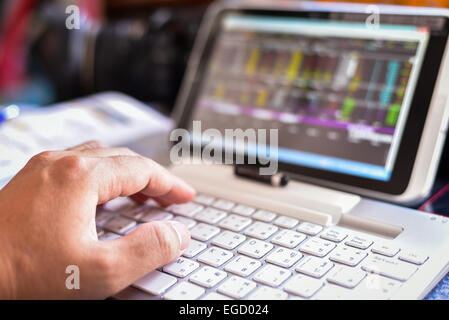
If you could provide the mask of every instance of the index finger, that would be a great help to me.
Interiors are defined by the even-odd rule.
[[[154,161],[145,157],[128,155],[121,155],[103,158],[89,158],[89,161],[94,161],[92,173],[97,188],[98,200],[99,204],[103,203],[120,196],[130,196],[139,192],[146,196],[159,199],[165,203],[181,203],[191,201],[195,195],[195,190],[184,181],[170,173],[163,167]]]

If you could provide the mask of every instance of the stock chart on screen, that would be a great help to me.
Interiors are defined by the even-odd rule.
[[[420,28],[395,26],[372,30],[359,23],[351,25],[344,23],[289,19],[285,20],[251,17],[230,17],[225,22],[210,55],[206,79],[201,88],[196,117],[208,126],[223,130],[230,127],[241,128],[279,128],[279,158],[283,161],[382,180],[388,180],[392,167],[419,69],[428,33]]]

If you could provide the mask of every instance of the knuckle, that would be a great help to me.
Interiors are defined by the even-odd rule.
[[[149,233],[156,248],[160,257],[164,261],[169,261],[176,257],[178,252],[178,246],[173,236],[173,232],[167,224],[159,222],[154,222],[147,225],[151,228]]]
[[[118,147],[117,150],[119,153],[127,155],[132,155],[135,153],[132,150],[126,147]]]
[[[59,160],[59,165],[64,168],[66,169],[66,171],[82,172],[87,170],[86,162],[84,158],[80,156],[74,155],[69,155],[64,157]]]
[[[87,145],[91,147],[98,148],[104,147],[104,146],[100,141],[96,140],[92,140],[85,143],[85,145]]]
[[[45,168],[40,168],[34,172],[36,173],[37,171],[37,177],[40,186],[44,186],[48,184],[52,181],[50,173],[47,167],[43,167]]]
[[[35,155],[31,158],[29,162],[31,165],[40,164],[45,164],[53,160],[55,157],[57,153],[58,152],[52,151],[45,151]]]
[[[80,179],[86,176],[88,172],[87,164],[85,158],[75,155],[69,155],[63,157],[55,162],[54,166],[52,167],[54,175],[57,177],[63,178],[65,180],[75,180],[80,181]]]

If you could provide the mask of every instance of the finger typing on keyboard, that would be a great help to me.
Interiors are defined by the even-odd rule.
[[[191,187],[151,160],[138,155],[126,148],[107,148],[94,141],[65,151],[44,152],[32,158],[28,163],[0,192],[0,253],[0,298],[18,299],[31,298],[54,298],[58,299],[75,298],[105,298],[118,292],[134,282],[154,294],[162,292],[177,281],[173,276],[154,270],[180,257],[189,245],[190,233],[182,220],[171,221],[173,214],[140,206],[125,197],[133,195],[143,201],[151,198],[164,205],[188,202],[194,198],[195,192]],[[167,267],[171,273],[178,275],[188,272],[179,267]],[[210,275],[212,269],[203,270],[203,274],[195,278],[200,283]],[[76,269],[83,281],[77,283],[76,277],[70,278],[71,272]],[[117,197],[100,209],[95,220],[97,206]],[[182,295],[180,290],[170,293],[173,298]],[[190,270],[198,263],[185,264]],[[103,236],[100,242],[97,237],[97,230]],[[203,294],[200,289],[191,294]],[[144,219],[143,223],[136,223],[137,219]]]

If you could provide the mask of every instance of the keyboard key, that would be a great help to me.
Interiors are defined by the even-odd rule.
[[[254,219],[266,222],[270,222],[274,220],[275,219],[277,215],[275,213],[268,211],[262,210],[258,210],[253,216]]]
[[[183,256],[184,256],[188,258],[191,258],[195,256],[207,248],[207,244],[191,239],[188,248],[184,251]]]
[[[306,253],[320,257],[324,257],[325,256],[336,247],[335,243],[323,239],[317,238],[310,238],[300,245],[299,250]]]
[[[218,209],[224,210],[227,211],[231,210],[235,205],[235,203],[234,202],[221,199],[218,199],[220,200],[216,200],[213,204],[212,202],[212,206]]]
[[[227,264],[224,268],[224,270],[238,275],[244,277],[248,276],[254,272],[256,270],[262,265],[260,261],[254,259],[239,255],[233,260]]]
[[[289,293],[303,297],[308,298],[312,296],[323,286],[323,282],[319,280],[303,275],[297,274],[287,281],[283,289]]]
[[[230,231],[223,231],[212,240],[212,244],[213,244],[226,249],[231,250],[235,248],[239,245],[246,240],[246,236]]]
[[[207,294],[200,300],[232,300],[231,298],[220,294],[215,292],[211,292]]]
[[[193,201],[198,203],[201,204],[208,206],[212,204],[215,200],[215,198],[211,196],[203,195],[197,195]]]
[[[248,297],[249,300],[286,300],[288,297],[287,293],[284,292],[280,290],[265,286],[261,286]]]
[[[306,239],[305,235],[295,231],[283,229],[274,236],[271,240],[272,243],[283,246],[289,248],[293,248],[300,244],[300,243]]]
[[[334,263],[326,260],[311,256],[307,256],[296,266],[296,271],[316,278],[320,278],[330,270],[334,267]]]
[[[336,229],[327,229],[327,230],[323,232],[320,236],[321,238],[335,242],[340,242],[346,238],[347,236],[348,235],[344,232]]]
[[[117,217],[110,220],[103,227],[109,231],[120,234],[124,234],[129,230],[136,226],[136,221],[129,219],[121,217]]]
[[[105,234],[104,230],[100,229],[101,228],[96,227],[97,238],[99,238]]]
[[[252,220],[249,218],[240,216],[235,214],[231,214],[220,222],[219,225],[220,227],[233,231],[238,232],[242,230],[251,224]]]
[[[409,262],[414,264],[419,265],[423,264],[428,258],[428,256],[424,254],[411,251],[407,250],[403,250],[400,252],[399,259],[401,260]]]
[[[140,225],[138,224],[135,225],[131,228],[126,230],[124,234],[122,235],[126,235],[130,233],[136,229],[138,229],[136,228]]]
[[[225,294],[236,299],[241,299],[243,298],[256,288],[257,285],[252,281],[236,276],[232,276],[218,287],[218,292]]]
[[[285,248],[278,248],[274,250],[266,257],[266,261],[277,265],[283,267],[288,268],[290,267],[298,261],[303,256],[300,252]]]
[[[361,262],[367,255],[368,254],[364,251],[346,246],[342,246],[334,250],[331,254],[329,258],[330,260],[344,264],[350,266],[355,266]]]
[[[354,236],[350,238],[345,242],[346,245],[360,249],[366,249],[372,245],[373,241],[361,236]]]
[[[403,262],[398,260],[380,256],[374,255],[369,257],[362,262],[362,269],[369,272],[378,274],[395,279],[401,281],[406,281],[416,272],[417,268],[416,266],[409,263]]]
[[[297,227],[297,231],[313,236],[318,234],[318,233],[322,231],[323,227],[319,225],[311,223],[305,222],[303,223],[302,223]]]
[[[183,224],[188,228],[190,229],[196,225],[196,221],[192,219],[181,216],[176,216],[176,217],[172,219],[175,221],[177,221]]]
[[[317,294],[315,297],[316,300],[350,300],[354,299],[354,290],[345,288],[337,285],[327,284],[329,285],[324,286]]]
[[[224,279],[225,279],[227,275],[224,271],[210,267],[206,266],[204,266],[193,274],[190,278],[189,280],[194,283],[202,286],[208,288],[210,288],[214,286]]]
[[[299,222],[297,219],[285,216],[279,216],[273,223],[278,226],[289,229],[295,227],[298,223]]]
[[[202,205],[197,204],[193,202],[188,202],[190,203],[180,204],[175,204],[168,207],[167,210],[175,214],[188,217],[193,217],[193,216],[204,208]]]
[[[197,240],[203,241],[207,241],[216,235],[220,232],[220,229],[217,227],[202,223],[199,223],[189,231],[191,232],[191,237]]]
[[[149,293],[153,295],[157,295],[161,294],[176,283],[177,279],[174,277],[155,270],[134,282],[133,286],[141,290]]]
[[[98,239],[101,241],[111,241],[120,238],[121,236],[115,233],[110,232],[106,232]]]
[[[144,206],[149,208],[150,207],[160,207],[159,203],[153,199],[149,199],[144,202]]]
[[[141,219],[141,221],[144,222],[158,221],[169,220],[173,218],[173,214],[158,208],[151,208]]]
[[[95,219],[96,223],[96,226],[102,227],[110,220],[116,216],[116,215],[107,211],[97,211]]]
[[[207,208],[195,214],[195,219],[206,223],[213,224],[217,223],[218,222],[227,216],[227,213],[223,211],[212,208]]]
[[[205,293],[205,289],[201,287],[185,281],[179,283],[171,289],[165,294],[164,299],[173,300],[195,300]]]
[[[268,238],[276,232],[278,231],[278,227],[275,226],[271,224],[269,224],[262,222],[255,222],[249,227],[244,231],[244,234],[258,239],[264,240]]]
[[[127,197],[118,197],[116,198],[111,200],[102,205],[102,209],[114,212],[121,212],[129,209],[132,207],[136,206],[136,204],[134,201]]]
[[[269,264],[267,264],[254,275],[253,280],[266,285],[274,287],[278,286],[291,276],[291,272],[289,270],[276,266]]]
[[[369,274],[357,288],[353,290],[354,295],[355,299],[362,300],[383,300],[390,299],[396,292],[401,286],[401,282],[391,279],[375,274]]]
[[[272,244],[262,241],[254,239],[250,239],[238,248],[238,252],[254,258],[260,258],[262,257],[270,251],[274,247]]]
[[[383,255],[388,257],[392,257],[396,255],[400,250],[399,247],[392,245],[384,243],[375,243],[372,248],[371,251],[375,253]]]
[[[197,262],[181,257],[179,257],[174,261],[168,264],[163,267],[163,271],[165,272],[182,278],[188,275],[193,272],[193,271],[199,267],[199,265]]]
[[[232,209],[232,212],[237,214],[245,216],[249,216],[255,212],[255,208],[243,205],[238,205]]]
[[[233,257],[233,253],[231,251],[225,250],[214,246],[209,248],[200,255],[198,256],[197,260],[201,262],[205,263],[214,267],[216,267],[220,266]]]
[[[328,281],[338,285],[349,288],[353,288],[357,286],[363,279],[366,275],[366,273],[360,269],[352,268],[344,266],[336,266],[328,275],[327,279]]]
[[[144,206],[140,206],[132,210],[128,210],[121,213],[122,216],[138,221],[143,217],[148,210],[148,207]]]

